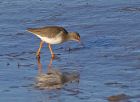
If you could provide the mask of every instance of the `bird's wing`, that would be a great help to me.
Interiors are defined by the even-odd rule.
[[[62,27],[54,26],[49,26],[51,27],[36,28],[29,28],[28,31],[37,35],[42,35],[40,36],[44,37],[52,38],[60,34],[68,34],[68,32]]]

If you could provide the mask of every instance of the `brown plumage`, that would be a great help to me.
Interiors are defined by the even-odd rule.
[[[50,51],[52,55],[52,58],[54,58],[54,54],[51,47],[51,44],[57,44],[62,43],[66,41],[71,40],[78,41],[79,43],[80,39],[80,35],[76,32],[67,32],[67,30],[65,28],[57,26],[46,26],[48,27],[34,28],[29,28],[26,30],[34,34],[40,38],[41,39],[40,46],[36,54],[37,57],[40,57],[40,53],[42,46],[44,42],[48,43]]]
[[[40,36],[45,37],[52,38],[61,33],[64,34],[68,34],[68,33],[63,27],[55,26],[46,26],[48,27],[36,28],[28,28],[27,30],[32,33],[36,35],[42,35]]]

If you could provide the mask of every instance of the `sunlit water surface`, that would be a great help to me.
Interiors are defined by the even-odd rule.
[[[140,22],[140,0],[68,0],[0,0],[0,69],[0,102],[73,102],[110,102],[109,96],[117,95],[128,96],[125,102],[140,102]],[[46,26],[49,25],[57,25],[65,27],[69,31],[76,31],[80,33],[82,42],[84,43],[84,48],[75,42],[69,42],[59,45],[54,45],[53,48],[54,52],[58,55],[59,59],[53,61],[53,68],[60,69],[67,72],[72,71],[77,71],[80,75],[80,79],[79,83],[70,83],[66,85],[60,89],[48,90],[41,90],[34,87],[35,80],[38,74],[37,62],[35,58],[35,53],[39,46],[40,41],[37,37],[30,33],[26,32],[27,27],[37,27]],[[41,61],[44,73],[46,73],[48,65],[50,61],[50,52],[45,44],[41,54]],[[123,101],[123,98],[119,99]]]

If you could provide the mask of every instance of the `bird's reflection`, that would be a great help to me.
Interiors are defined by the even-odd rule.
[[[40,58],[37,58],[38,71],[38,73],[40,76],[43,72],[42,69],[42,65],[40,61]],[[54,59],[52,58],[51,57],[50,62],[48,65],[47,71],[50,72],[48,71],[53,70],[52,65],[52,63]]]
[[[129,99],[133,97],[131,97],[125,94],[119,94],[117,95],[109,96],[108,99],[109,102],[130,102]]]
[[[75,71],[61,71],[61,70],[57,68],[58,69],[53,68],[52,65],[53,60],[51,57],[50,62],[48,65],[47,72],[48,73],[43,73],[42,66],[41,61],[40,63],[40,58],[37,59],[38,69],[38,73],[39,73],[37,77],[36,78],[36,85],[35,83],[36,88],[43,89],[56,89],[60,88],[59,89],[63,87],[66,83],[71,82],[79,82],[79,73]]]

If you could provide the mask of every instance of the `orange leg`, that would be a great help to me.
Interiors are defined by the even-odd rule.
[[[51,69],[53,60],[55,59],[51,58],[50,61],[49,65],[48,66],[48,70]]]
[[[41,74],[42,72],[42,65],[40,61],[40,58],[37,58],[38,70],[38,74]]]
[[[50,50],[52,57],[53,60],[55,57],[55,55],[52,50],[51,45],[52,44],[48,44],[48,46]]]
[[[41,40],[39,48],[36,54],[36,57],[39,58],[40,58],[40,52],[44,42],[42,41]]]

